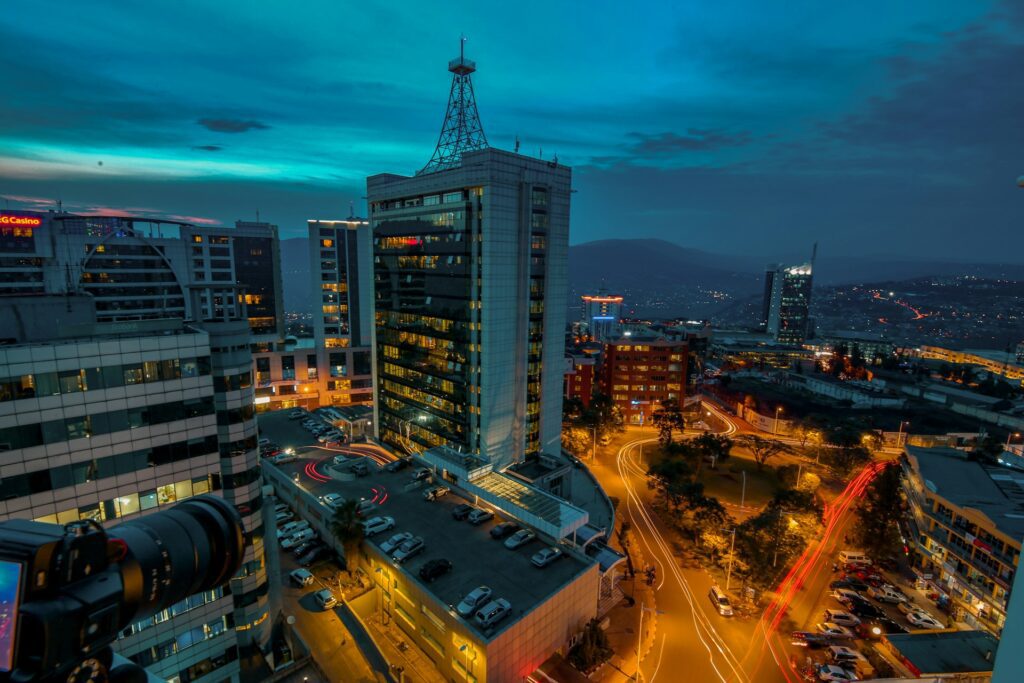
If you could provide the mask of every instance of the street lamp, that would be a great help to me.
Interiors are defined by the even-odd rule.
[[[723,529],[721,530],[731,534],[731,539],[729,561],[727,571],[727,579],[726,590],[728,593],[731,582],[731,574],[733,566],[734,551],[735,543],[736,529],[735,527],[731,529]]]
[[[900,421],[897,442],[897,448],[902,447],[903,431],[904,426],[909,427],[911,422],[907,421]]]
[[[782,406],[778,406],[775,412],[775,418],[773,430],[773,435],[777,435],[779,420],[779,416],[783,409]]]
[[[1011,440],[1011,437],[1015,438],[1020,437],[1020,433],[1015,432],[1008,434],[1004,450],[1009,451],[1010,444]]]

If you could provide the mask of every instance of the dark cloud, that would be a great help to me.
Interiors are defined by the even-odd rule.
[[[216,145],[200,145],[198,146],[193,146],[192,149],[194,150],[214,152],[220,151],[224,149],[222,146]]]
[[[652,156],[671,155],[680,152],[712,151],[728,147],[744,146],[752,140],[751,134],[747,131],[732,133],[722,130],[689,128],[684,136],[669,132],[657,134],[629,133],[628,137],[639,140],[630,149],[635,154],[641,156]]]
[[[233,134],[246,132],[252,130],[259,130],[268,129],[269,126],[261,122],[253,120],[229,119],[220,119],[202,118],[196,122],[210,131],[216,132]]]

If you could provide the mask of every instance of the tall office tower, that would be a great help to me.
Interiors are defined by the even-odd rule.
[[[93,296],[0,296],[0,319],[6,321],[0,364],[0,518],[26,518],[55,524],[91,518],[110,526],[203,493],[219,494],[238,508],[250,537],[242,573],[223,586],[191,597],[154,616],[131,625],[118,636],[116,650],[166,680],[238,680],[240,663],[252,647],[269,645],[268,583],[264,568],[260,482],[247,343],[248,330],[244,319],[213,326],[233,325],[242,333],[232,341],[222,329],[206,331],[174,319],[97,323]]]
[[[620,322],[622,310],[623,297],[618,295],[609,295],[602,290],[596,295],[585,295],[581,297],[583,304],[583,312],[582,321],[586,325],[590,335],[595,341],[606,341],[618,338],[623,333]]]
[[[158,399],[170,401],[167,415],[177,415],[174,401],[198,399],[209,400],[214,429],[214,450],[220,454],[210,475],[224,497],[238,507],[253,541],[246,551],[244,575],[231,581],[230,590],[235,607],[230,620],[243,646],[269,646],[268,583],[264,567],[259,467],[250,348],[252,334],[283,326],[276,232],[273,226],[244,226],[233,229],[196,228],[187,224],[140,218],[0,211],[0,304],[7,302],[9,313],[1,319],[12,322],[0,336],[18,343],[24,315],[42,324],[44,293],[59,294],[73,312],[85,305],[102,335],[162,325],[194,331],[204,339],[203,365],[211,393],[182,393],[173,385],[154,384]],[[73,388],[66,393],[79,395],[64,399],[63,384],[40,410],[89,397],[87,412],[66,413],[66,418],[88,416],[84,427],[68,428],[70,436],[94,429],[99,436],[84,443],[93,448],[109,445],[104,431],[121,432],[123,419],[100,414],[92,421],[93,410],[102,410],[104,400],[128,402],[129,420],[150,383],[180,371],[162,368],[163,357],[150,359],[123,348],[124,359],[109,359],[115,347],[100,345],[101,352],[77,352],[87,365],[72,367],[69,361],[43,364],[38,372],[84,372],[82,386],[103,387],[102,393]],[[112,362],[128,367],[120,384],[106,384],[106,376],[89,383],[89,373]],[[99,504],[95,487],[73,488],[75,509]],[[151,642],[153,655],[139,654],[140,661],[157,660],[181,645]],[[7,297],[21,293],[33,293],[40,306],[28,308]],[[138,420],[163,419],[163,409],[144,410]],[[178,442],[156,442],[173,450],[175,458],[182,457]],[[31,384],[20,365],[6,371]],[[135,429],[120,439],[129,447],[138,433]],[[95,458],[119,455],[120,450],[96,452]],[[55,337],[65,332],[53,321],[49,333]],[[210,665],[199,658],[191,676]],[[274,292],[260,288],[270,274]],[[56,320],[64,316],[53,309],[45,313]],[[245,299],[252,297],[255,308],[250,315]],[[167,626],[149,633],[167,635]],[[151,495],[139,485],[138,497]]]
[[[380,174],[367,178],[373,237],[375,304],[375,423],[383,440],[410,451],[445,444],[488,457],[497,469],[537,452],[560,449],[560,437],[571,170],[561,164],[488,148],[477,113],[470,77],[476,65],[461,56],[448,64],[453,76],[447,116],[432,160],[414,177]]]
[[[319,298],[313,320],[319,405],[344,405],[372,400],[371,350],[373,331],[373,295],[371,231],[367,220],[350,216],[344,220],[308,220],[312,290]]]
[[[809,334],[809,308],[811,299],[813,276],[813,261],[798,266],[770,265],[766,271],[762,322],[767,333],[780,343],[787,344],[802,344]]]

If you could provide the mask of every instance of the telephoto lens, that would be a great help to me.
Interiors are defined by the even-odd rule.
[[[124,555],[118,562],[123,582],[124,596],[121,617],[122,626],[166,608],[195,593],[212,589],[228,581],[240,568],[244,550],[245,539],[241,518],[233,506],[216,496],[202,495],[184,501],[168,510],[121,524],[109,530],[109,536],[113,544],[122,544]]]

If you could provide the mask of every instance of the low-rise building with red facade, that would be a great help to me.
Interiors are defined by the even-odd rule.
[[[666,340],[660,337],[622,337],[607,344],[601,374],[601,392],[610,396],[621,411],[626,424],[642,424],[650,421],[652,414],[664,400],[675,399],[682,405],[686,383],[688,346],[686,342]]]

